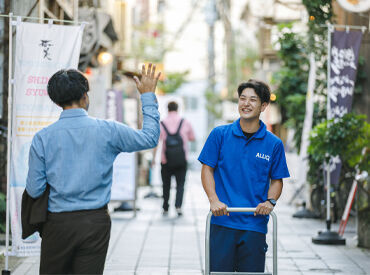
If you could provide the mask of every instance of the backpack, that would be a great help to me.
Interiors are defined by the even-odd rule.
[[[183,167],[186,165],[186,158],[184,149],[183,144],[183,140],[180,134],[180,130],[183,122],[183,119],[181,119],[179,126],[175,134],[170,134],[163,122],[161,122],[162,125],[167,135],[165,142],[166,146],[165,157],[166,155],[167,163],[168,167],[172,168],[176,168]]]

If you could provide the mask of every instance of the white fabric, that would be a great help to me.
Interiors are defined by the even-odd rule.
[[[71,26],[18,22],[16,28],[16,42],[13,101],[12,110],[12,131],[11,136],[12,140],[10,170],[10,205],[12,236],[12,255],[21,256],[37,255],[40,251],[40,239],[37,233],[23,241],[21,237],[21,197],[25,187],[28,168],[28,155],[32,139],[35,133],[58,119],[62,109],[53,104],[47,93],[47,81],[57,71],[61,69],[77,68],[80,52],[83,28],[79,26]]]

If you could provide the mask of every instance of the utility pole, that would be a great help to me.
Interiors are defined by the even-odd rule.
[[[214,26],[217,19],[217,15],[216,4],[215,0],[208,0],[205,9],[205,16],[206,22],[209,27],[208,50],[208,84],[207,91],[211,92],[212,94],[215,93],[215,67],[214,63],[215,59],[214,34]],[[213,114],[208,110],[208,129],[213,129],[215,119]]]

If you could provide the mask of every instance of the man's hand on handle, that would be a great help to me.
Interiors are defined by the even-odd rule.
[[[136,81],[137,88],[141,94],[149,92],[155,92],[156,86],[159,78],[161,74],[161,72],[160,71],[156,77],[155,75],[156,65],[152,65],[152,63],[151,62],[148,66],[147,71],[144,64],[142,67],[142,75],[140,81],[135,75],[134,77],[135,83]]]
[[[268,201],[265,201],[265,202],[258,204],[257,208],[256,206],[256,211],[254,212],[254,216],[259,215],[269,215],[272,211],[274,208],[272,204]]]
[[[227,211],[227,205],[218,200],[214,200],[216,201],[210,202],[210,209],[212,212],[214,216],[219,216],[228,215],[229,217],[229,213]]]

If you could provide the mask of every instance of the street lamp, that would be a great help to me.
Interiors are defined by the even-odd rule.
[[[113,57],[111,53],[105,51],[98,53],[98,58],[97,58],[100,65],[104,66],[110,63],[111,62],[112,62]]]

